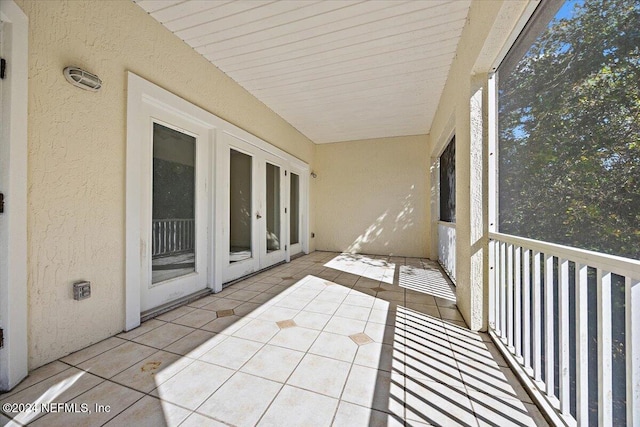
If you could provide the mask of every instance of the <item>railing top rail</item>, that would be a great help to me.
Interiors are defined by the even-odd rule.
[[[438,225],[440,225],[451,228],[456,228],[456,223],[449,222],[445,221],[438,221]]]
[[[164,221],[195,221],[194,218],[166,218],[164,219],[153,219],[151,220],[155,222]]]
[[[637,279],[640,278],[640,260],[636,260],[628,258],[582,249],[526,238],[501,233],[491,232],[489,234],[490,239],[508,243],[560,257],[590,266]]]

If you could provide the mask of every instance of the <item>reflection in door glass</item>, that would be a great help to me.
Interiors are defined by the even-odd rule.
[[[290,183],[290,243],[291,245],[299,243],[299,176],[292,173]]]
[[[232,263],[244,260],[252,257],[251,238],[252,212],[252,157],[241,152],[231,149],[230,156],[230,250],[229,256]]]
[[[152,214],[152,283],[156,283],[195,272],[195,152],[196,138],[155,123],[153,127],[153,191]]]
[[[267,252],[275,251],[280,249],[280,168],[271,164],[267,163],[266,168],[267,193],[266,196],[266,213],[267,231],[266,235],[267,245]]]

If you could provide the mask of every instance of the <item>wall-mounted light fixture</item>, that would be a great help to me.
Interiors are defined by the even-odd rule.
[[[310,175],[312,178],[317,178],[317,174],[316,173],[312,171]]]
[[[102,87],[102,82],[100,78],[96,75],[88,72],[77,67],[70,66],[63,69],[63,73],[67,81],[73,85],[82,89],[91,91],[96,92]]]

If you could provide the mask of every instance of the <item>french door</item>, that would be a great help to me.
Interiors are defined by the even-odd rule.
[[[147,151],[143,165],[143,182],[141,238],[144,243],[142,257],[141,310],[145,311],[204,289],[207,285],[207,227],[208,199],[206,190],[210,143],[209,130],[197,123],[156,107],[147,106],[148,126],[142,137],[142,145]]]
[[[128,78],[126,200],[126,331],[140,325],[141,314],[208,288],[220,292],[223,284],[288,259],[292,251],[308,251],[308,165],[293,156],[130,72]],[[299,217],[293,224],[289,208]]]
[[[218,186],[216,200],[219,207],[217,214],[219,218],[218,227],[217,252],[221,260],[222,282],[225,283],[286,260],[288,248],[288,215],[286,207],[287,195],[288,162],[229,134],[222,134],[217,143]]]

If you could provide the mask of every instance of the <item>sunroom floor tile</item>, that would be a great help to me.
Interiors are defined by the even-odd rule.
[[[206,296],[148,321],[132,331],[122,333],[35,370],[11,392],[0,395],[0,403],[62,402],[110,406],[110,412],[82,414],[68,412],[31,414],[0,411],[0,425],[6,425],[12,417],[15,424],[111,426],[254,426],[345,426],[500,425],[535,426],[546,425],[543,417],[522,389],[487,335],[468,330],[455,304],[455,297],[442,298],[442,289],[455,290],[436,264],[423,259],[314,252],[229,286],[220,294]],[[430,286],[435,286],[439,292],[429,293]]]

